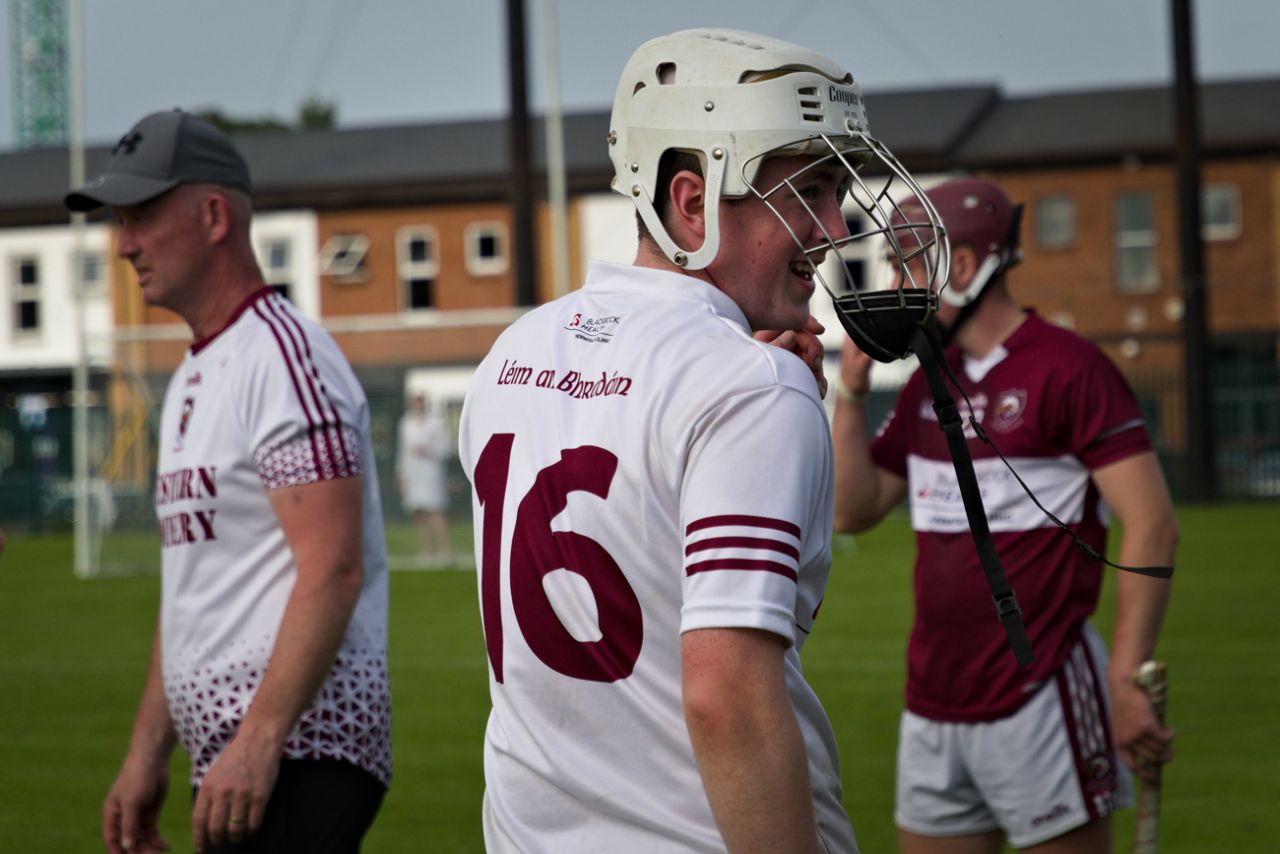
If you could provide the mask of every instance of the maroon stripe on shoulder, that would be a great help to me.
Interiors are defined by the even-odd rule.
[[[723,515],[702,518],[691,523],[686,527],[686,536],[700,530],[715,527],[735,526],[746,527],[755,527],[781,531],[799,538],[801,534],[800,527],[788,521],[774,518],[749,515]]]
[[[755,560],[732,558],[724,558],[689,564],[686,568],[686,575],[692,575],[709,571],[735,570],[742,571],[765,571],[784,576],[794,582],[798,579],[797,572],[789,566],[778,562],[763,560]]]
[[[360,450],[348,447],[346,433],[339,409],[334,404],[313,356],[309,337],[293,312],[283,310],[286,300],[276,295],[282,306],[282,313],[289,323],[295,327],[302,341],[306,357],[306,365],[318,391],[318,396],[328,408],[328,416],[332,422],[332,433],[340,449],[341,464],[348,476],[355,472],[350,462],[359,456]]]
[[[315,435],[316,424],[306,404],[302,390],[295,372],[288,349],[280,333],[260,305],[255,305],[254,310],[274,337],[283,358],[288,369],[290,378],[304,415],[308,422],[308,428],[307,435],[313,456],[313,462],[320,479],[324,479],[324,468]]]
[[[272,315],[285,330],[295,350],[298,370],[302,373],[317,413],[317,424],[312,428],[320,432],[329,456],[329,461],[338,477],[350,477],[349,453],[342,435],[341,423],[315,368],[308,339],[302,327],[283,304],[284,300],[278,295],[265,303]]]
[[[799,550],[789,543],[765,538],[743,537],[713,537],[689,544],[684,552],[686,556],[696,552],[722,548],[736,548],[765,549],[779,552],[795,559],[799,559]]]
[[[309,337],[295,315],[291,311],[285,310],[286,302],[283,297],[276,295],[275,299],[280,302],[282,314],[288,322],[295,327],[302,341],[306,357],[306,365],[318,390],[319,399],[327,406],[332,423],[332,431],[334,438],[340,449],[340,461],[347,477],[355,472],[351,460],[358,457],[360,450],[348,447],[346,431],[339,410],[334,404],[314,359]]]

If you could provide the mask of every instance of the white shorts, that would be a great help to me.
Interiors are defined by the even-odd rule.
[[[1107,662],[1105,647],[1091,627],[1086,626],[1083,643],[1075,645],[1063,666],[1012,716],[990,722],[968,723],[937,722],[905,711],[900,724],[895,819],[899,828],[924,836],[961,836],[1002,829],[1013,847],[1021,848],[1041,843],[1132,803],[1132,782],[1112,743],[1105,677]]]

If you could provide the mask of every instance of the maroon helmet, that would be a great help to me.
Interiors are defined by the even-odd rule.
[[[944,182],[924,192],[943,222],[952,247],[964,244],[971,245],[980,258],[979,268],[968,288],[962,293],[946,287],[939,293],[941,298],[952,305],[963,306],[974,301],[990,279],[1019,263],[1022,259],[1019,237],[1022,206],[1014,204],[999,186],[989,180],[978,178],[960,178]],[[914,229],[908,224],[928,221],[924,207],[914,195],[900,203],[894,215],[894,225],[903,248],[909,248],[915,244]]]

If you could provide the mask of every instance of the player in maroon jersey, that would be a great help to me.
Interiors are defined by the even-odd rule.
[[[1109,654],[1087,621],[1098,603],[1103,567],[1081,551],[1039,511],[994,451],[973,436],[967,404],[959,402],[992,535],[1010,583],[1018,595],[1036,660],[1019,668],[997,618],[968,525],[952,462],[922,372],[914,373],[874,438],[869,440],[864,402],[869,386],[870,358],[846,341],[833,428],[836,468],[836,530],[866,531],[907,498],[917,543],[915,578],[916,617],[909,641],[906,707],[901,721],[895,818],[903,852],[999,852],[1006,839],[1017,848],[1094,852],[1110,850],[1110,812],[1131,802],[1128,771],[1171,758],[1173,733],[1162,725],[1129,676],[1153,653],[1169,597],[1169,582],[1124,571],[1117,576],[1116,625]],[[1047,509],[1101,554],[1105,552],[1109,511],[1124,523],[1118,563],[1129,565],[1172,565],[1178,536],[1171,500],[1133,393],[1115,366],[1092,344],[1022,308],[1011,298],[1005,272],[1021,260],[1018,244],[1019,212],[997,185],[981,179],[957,179],[926,191],[952,238],[951,278],[941,295],[937,319],[949,343],[946,357],[985,432]],[[921,203],[915,197],[902,203],[900,216],[910,219]]]

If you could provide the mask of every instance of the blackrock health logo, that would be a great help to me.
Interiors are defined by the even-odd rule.
[[[584,318],[581,313],[575,313],[564,328],[573,333],[575,337],[581,340],[597,343],[607,343],[612,339],[621,320],[620,316],[615,315],[596,318]]]

